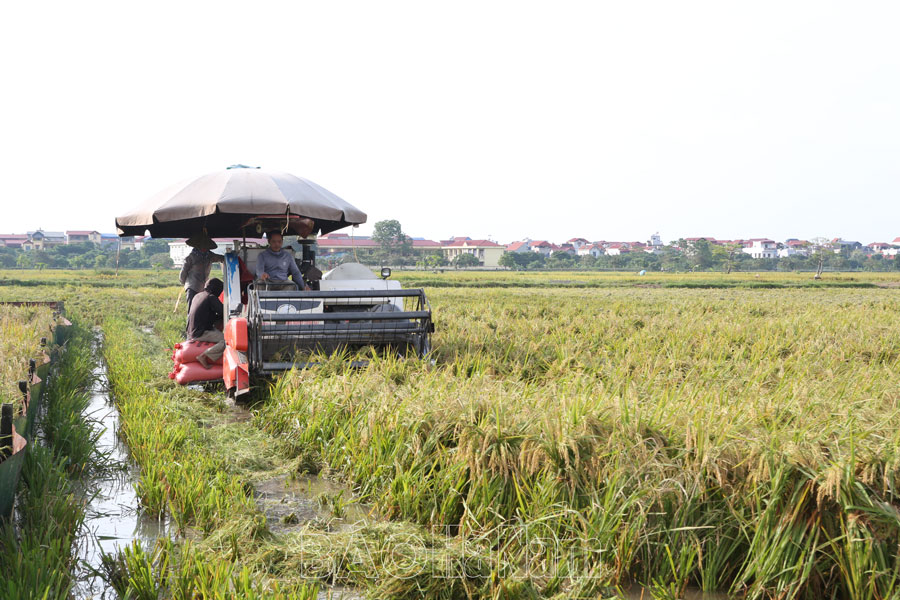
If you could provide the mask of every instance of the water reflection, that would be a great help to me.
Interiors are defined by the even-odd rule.
[[[98,451],[107,454],[111,468],[85,482],[84,494],[87,499],[85,525],[86,530],[79,542],[79,572],[76,578],[78,582],[74,591],[74,598],[98,599],[117,598],[116,594],[99,574],[102,570],[102,554],[116,554],[118,549],[128,545],[134,540],[139,540],[149,547],[158,539],[172,534],[169,519],[144,514],[140,509],[134,485],[139,479],[139,470],[130,459],[127,447],[118,437],[119,413],[109,397],[106,366],[99,354],[99,341],[94,351],[97,366],[94,371],[95,380],[90,404],[85,413],[102,431],[97,442]]]

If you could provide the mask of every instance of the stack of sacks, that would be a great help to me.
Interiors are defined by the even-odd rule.
[[[199,381],[219,380],[223,378],[222,360],[214,361],[207,370],[197,361],[197,357],[215,343],[190,340],[182,343],[176,343],[172,356],[174,364],[173,370],[168,376],[181,385]]]

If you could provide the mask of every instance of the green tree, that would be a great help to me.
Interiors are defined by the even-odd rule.
[[[827,239],[823,237],[818,237],[810,240],[815,247],[810,257],[816,269],[815,279],[819,279],[827,262],[834,256],[834,254]]]
[[[20,268],[32,268],[34,265],[34,259],[31,252],[24,252],[24,251],[16,257],[16,266]]]
[[[400,222],[396,220],[384,220],[376,223],[372,237],[374,241],[378,242],[384,256],[384,260],[389,260],[408,255],[411,251],[412,247],[412,240],[402,230]]]
[[[477,257],[472,254],[468,253],[463,253],[454,258],[450,263],[457,268],[466,267],[479,266],[480,262]]]
[[[729,243],[721,246],[717,246],[713,251],[714,260],[719,264],[723,264],[727,273],[731,273],[737,266],[740,255],[744,254],[742,245],[737,243]]]
[[[500,265],[517,270],[536,269],[544,267],[544,256],[538,253],[530,252],[507,252],[503,254],[498,262]]]
[[[145,257],[151,257],[154,255],[163,253],[168,254],[170,250],[167,240],[152,238],[144,241],[140,251]]]
[[[691,253],[695,266],[701,269],[709,269],[713,263],[713,256],[710,244],[707,240],[703,239],[695,240],[691,245],[692,249]]]
[[[521,268],[518,262],[516,261],[514,252],[504,252],[498,261],[498,264],[501,266],[512,269],[517,270]]]
[[[550,258],[546,261],[546,266],[550,268],[573,268],[575,265],[575,257],[566,252],[556,251],[551,254]]]
[[[171,268],[174,266],[174,262],[168,252],[162,252],[151,255],[149,261],[152,267],[156,269],[167,268]]]
[[[69,267],[75,269],[85,269],[93,265],[93,257],[88,254],[83,254],[74,256],[69,259]]]
[[[424,265],[429,268],[434,268],[442,266],[446,266],[448,262],[442,253],[435,252],[424,256],[423,261]]]

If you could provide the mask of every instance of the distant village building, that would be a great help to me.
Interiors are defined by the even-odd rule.
[[[66,236],[64,232],[50,232],[39,229],[34,231],[27,231],[27,240],[22,244],[22,248],[26,250],[43,250],[55,246],[66,244]]]
[[[715,244],[717,245],[721,243],[720,241],[713,237],[708,237],[703,236],[699,237],[692,237],[684,238],[688,245],[692,246],[700,241],[705,241],[710,244]]]
[[[894,245],[882,242],[874,242],[869,245],[871,252],[875,254],[879,254],[883,256],[896,256],[898,249]]]
[[[98,231],[76,230],[65,231],[66,239],[68,244],[79,243],[84,243],[86,242],[98,245],[101,243],[101,235]]]
[[[23,244],[28,241],[28,236],[25,234],[0,234],[0,247],[18,248],[22,248]]]
[[[127,239],[130,241],[134,238],[121,238],[118,235],[109,233],[101,233],[101,246],[121,246],[124,240]]]
[[[608,242],[604,244],[605,254],[609,256],[615,256],[630,252],[630,244],[626,242]]]
[[[649,244],[644,248],[644,252],[650,253],[657,254],[661,252],[664,246],[660,234],[657,232],[650,236]]]
[[[523,253],[531,251],[530,244],[531,240],[526,239],[521,241],[512,242],[512,243],[506,246],[506,252],[517,253]]]
[[[553,250],[553,244],[545,240],[536,240],[529,243],[529,249],[533,252],[539,253],[546,257],[548,257],[552,254]]]
[[[589,246],[590,242],[584,238],[572,238],[567,241],[567,244],[570,244],[576,251],[585,246]]]
[[[752,258],[763,259],[777,258],[778,249],[777,244],[774,240],[759,238],[748,240],[750,244],[749,246],[742,249],[743,252],[749,254]]]
[[[442,250],[446,259],[450,261],[464,253],[473,255],[477,258],[482,266],[491,267],[498,267],[500,258],[505,251],[505,247],[495,242],[488,240],[474,240],[466,238],[467,239],[454,241],[442,246]]]
[[[579,256],[592,256],[595,258],[605,254],[605,250],[601,244],[596,243],[592,243],[587,245],[584,245],[577,249],[576,254]]]
[[[834,254],[838,254],[845,250],[848,251],[852,251],[858,249],[862,247],[861,243],[857,241],[852,241],[844,240],[840,238],[834,238],[831,243],[833,250]]]
[[[808,241],[792,238],[789,239],[778,249],[777,254],[778,258],[788,258],[793,256],[808,257],[810,244]]]

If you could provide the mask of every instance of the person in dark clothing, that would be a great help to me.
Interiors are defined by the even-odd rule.
[[[225,258],[210,251],[218,246],[213,240],[208,237],[204,231],[187,239],[186,244],[194,249],[185,259],[179,278],[185,289],[188,310],[189,312],[194,297],[202,291],[206,281],[208,281],[213,262],[223,263]]]
[[[206,282],[205,289],[194,297],[189,314],[188,325],[188,338],[194,341],[215,342],[215,345],[209,348],[197,357],[197,361],[205,368],[209,368],[210,362],[214,362],[222,357],[225,347],[224,334],[221,329],[223,322],[223,307],[218,297],[222,293],[224,286],[223,282],[216,277]]]

